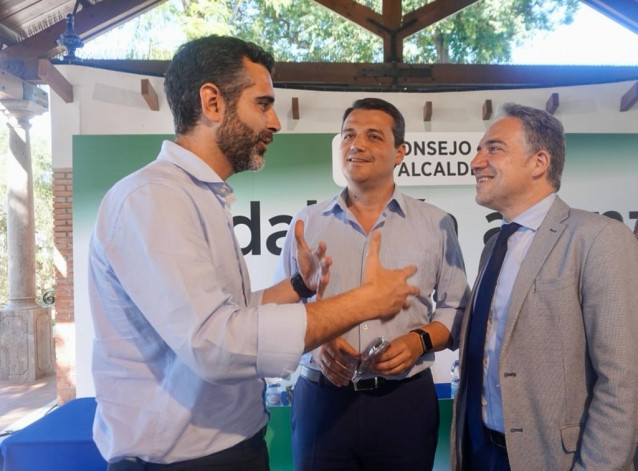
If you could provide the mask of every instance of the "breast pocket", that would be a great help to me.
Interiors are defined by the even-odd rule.
[[[532,300],[529,304],[530,310],[534,317],[541,322],[537,323],[534,319],[534,324],[542,327],[542,332],[546,337],[546,341],[554,345],[560,346],[578,344],[584,341],[584,328],[581,301],[579,293],[579,281],[575,272],[570,272],[561,277],[536,280]]]
[[[575,272],[569,272],[562,276],[554,278],[543,278],[535,280],[534,289],[534,299],[539,315],[557,315],[562,316],[567,313],[578,313],[581,311],[578,293],[578,280]]]
[[[535,292],[545,292],[558,291],[562,290],[569,289],[576,286],[577,279],[574,272],[569,272],[564,275],[559,277],[548,279],[537,279],[535,282]]]
[[[382,265],[387,268],[396,269],[402,268],[409,265],[416,265],[417,271],[413,276],[408,279],[409,283],[419,286],[422,295],[431,293],[436,285],[436,281],[438,277],[438,271],[440,264],[440,257],[434,251],[426,250],[419,251],[414,250],[407,252],[403,252],[392,257],[385,263],[382,260]]]

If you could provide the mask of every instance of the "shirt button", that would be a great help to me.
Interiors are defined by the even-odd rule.
[[[362,329],[366,330],[368,329],[368,325],[367,324],[363,324],[362,327]]]
[[[485,398],[483,398],[482,401],[481,400],[483,406],[486,406],[487,404],[487,402]]]

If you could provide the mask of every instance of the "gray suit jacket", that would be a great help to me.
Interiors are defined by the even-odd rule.
[[[607,217],[570,208],[558,197],[538,230],[523,262],[514,285],[508,312],[499,365],[507,448],[512,471],[561,471],[573,470],[630,471],[638,440],[638,243],[628,227]],[[466,402],[465,348],[472,303],[469,303],[462,327],[460,353],[461,383],[455,400],[451,440],[452,470],[463,470]],[[495,242],[495,236],[486,245],[480,262],[481,270]]]

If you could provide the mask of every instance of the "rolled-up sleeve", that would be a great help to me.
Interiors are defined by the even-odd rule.
[[[304,303],[283,305],[269,304],[259,307],[258,326],[257,371],[260,376],[267,377],[286,377],[293,373],[297,366],[304,349],[304,340],[306,328],[306,313]]]
[[[452,349],[458,348],[460,329],[463,315],[470,295],[465,272],[464,263],[461,250],[450,216],[446,215],[441,221],[441,233],[442,241],[441,246],[442,254],[439,275],[434,296],[436,304],[433,320],[441,323],[447,327],[451,334],[453,340]]]

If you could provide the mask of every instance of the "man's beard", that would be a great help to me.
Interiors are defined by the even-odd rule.
[[[217,132],[217,143],[219,148],[231,164],[234,173],[237,173],[248,170],[259,170],[265,165],[265,160],[263,156],[266,150],[261,148],[262,141],[269,143],[272,139],[272,132],[265,130],[260,133],[256,133],[239,118],[235,109],[229,109],[227,114],[220,126]]]

